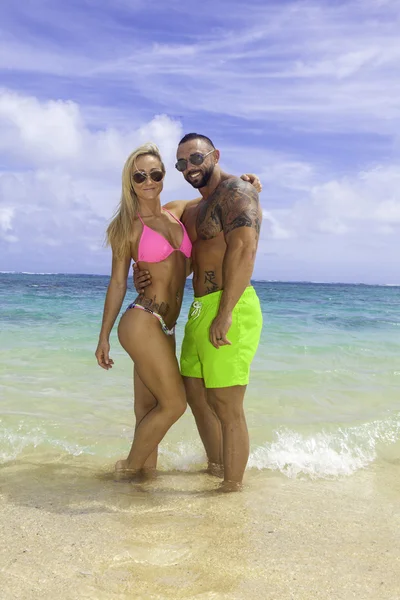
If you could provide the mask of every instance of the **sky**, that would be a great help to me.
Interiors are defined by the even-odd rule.
[[[191,199],[198,195],[174,168],[176,146],[183,134],[194,131],[209,136],[221,153],[221,167],[232,174],[256,173],[262,182],[263,223],[254,274],[255,279],[272,280],[381,283],[400,284],[400,0],[277,0],[212,0],[152,0],[28,0],[24,2],[2,2],[0,8],[0,271],[11,271],[109,274],[112,254],[104,245],[104,232],[119,202],[122,166],[130,152],[146,140],[159,144],[167,170],[162,200]]]

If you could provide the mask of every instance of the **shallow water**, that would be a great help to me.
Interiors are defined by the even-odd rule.
[[[246,397],[246,409],[251,439],[250,469],[278,471],[289,477],[304,476],[320,478],[350,475],[382,458],[400,458],[400,287],[324,284],[257,282],[255,286],[262,304],[264,324],[261,342],[252,370],[252,376]],[[0,380],[1,406],[0,459],[4,461],[34,455],[37,451],[94,457],[111,465],[129,449],[133,426],[132,395],[132,366],[113,333],[111,345],[115,366],[109,373],[98,369],[94,356],[108,278],[103,276],[0,274],[1,376]],[[167,435],[161,447],[159,468],[187,470],[199,468],[204,464],[204,454],[189,410]],[[192,296],[189,281],[177,333],[179,353],[185,319]],[[131,289],[127,295],[125,306],[133,294]]]
[[[327,480],[293,479],[272,471],[249,470],[244,492],[237,494],[216,494],[217,481],[210,476],[192,471],[163,471],[154,481],[143,484],[114,483],[106,466],[96,457],[63,455],[37,450],[34,457],[9,462],[0,467],[2,482],[0,500],[2,523],[0,534],[0,582],[3,600],[75,600],[80,598],[95,600],[325,600],[398,600],[400,593],[398,574],[400,521],[398,507],[400,488],[397,471],[400,463],[377,464],[350,477]]]
[[[267,283],[254,283],[263,307],[264,328],[246,397],[246,408],[251,440],[251,453],[242,494],[217,494],[219,480],[202,473],[205,457],[189,410],[169,432],[160,447],[159,477],[143,484],[115,483],[111,474],[115,460],[127,454],[133,433],[132,366],[113,333],[111,347],[116,366],[107,373],[98,367],[94,357],[108,277],[95,276],[1,274],[0,279],[0,482],[0,583],[2,600],[92,599],[97,600],[316,600],[399,600],[400,478],[400,287]],[[189,282],[177,334],[179,351],[185,318],[192,297]]]

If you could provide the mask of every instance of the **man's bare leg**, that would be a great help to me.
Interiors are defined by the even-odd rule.
[[[246,421],[243,409],[243,402],[246,389],[246,386],[234,386],[225,388],[207,389],[207,398],[210,405],[215,411],[220,421],[222,428],[223,460],[224,468],[224,472],[223,491],[235,491],[240,489],[245,469],[248,461],[249,453],[249,439]]]
[[[208,463],[208,471],[212,474],[218,476],[223,476],[222,443],[222,433],[221,424],[219,419],[210,405],[207,400],[207,393],[203,379],[184,377],[184,381],[187,401],[191,409],[196,422],[197,427],[207,455]]]

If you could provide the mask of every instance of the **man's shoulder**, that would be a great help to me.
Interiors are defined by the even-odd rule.
[[[258,193],[253,185],[239,177],[233,176],[229,176],[222,181],[221,181],[217,188],[218,194],[221,198],[230,198],[235,197],[239,198],[243,196],[250,196],[255,198],[253,199],[258,199]]]
[[[245,181],[241,178],[232,175],[227,177],[220,182],[217,189],[219,189],[222,191],[254,192],[257,194],[255,187],[249,182]]]

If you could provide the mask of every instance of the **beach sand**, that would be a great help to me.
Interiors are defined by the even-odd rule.
[[[110,474],[111,464],[88,463],[88,457],[35,455],[1,465],[1,509],[0,578],[1,600],[76,600],[85,599],[108,600],[228,599],[297,600],[319,599],[328,600],[400,600],[400,461],[383,461],[350,477],[331,480],[290,479],[267,471],[248,471],[244,491],[236,494],[217,494],[217,479],[200,472],[161,472],[156,480],[142,484],[116,483]]]

